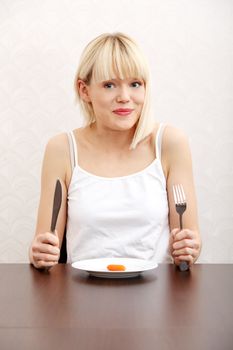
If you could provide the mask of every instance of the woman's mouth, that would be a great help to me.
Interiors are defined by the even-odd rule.
[[[133,111],[133,109],[120,108],[120,109],[113,110],[113,113],[118,114],[116,115],[125,116],[130,115]]]

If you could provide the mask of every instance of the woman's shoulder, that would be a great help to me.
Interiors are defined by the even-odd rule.
[[[68,148],[68,140],[67,133],[63,132],[53,136],[48,140],[46,147],[46,151],[55,152],[55,153],[60,152],[58,153],[65,152],[66,152]]]
[[[67,173],[70,172],[70,148],[68,134],[67,132],[63,132],[53,136],[49,139],[45,148],[44,156],[51,165],[55,166],[55,165],[67,170],[66,171]]]
[[[48,174],[49,173],[56,173],[56,176],[63,180],[67,184],[71,173],[70,158],[70,154],[68,137],[67,133],[64,132],[51,137],[48,141],[45,149],[44,158],[44,166]]]
[[[165,168],[168,169],[170,168],[171,164],[175,164],[181,159],[186,159],[191,156],[190,155],[190,151],[189,140],[185,132],[181,129],[169,124],[167,124],[164,130],[164,132],[162,142],[162,158],[164,165]]]
[[[84,128],[80,127],[69,131],[60,133],[53,136],[49,139],[47,143],[47,147],[57,150],[63,150],[64,148],[65,147],[69,145],[69,142],[68,135],[72,133],[75,137],[78,136],[78,137],[82,135]]]
[[[55,135],[50,138],[47,143],[46,146],[45,152],[51,156],[56,158],[59,156],[62,162],[64,159],[69,160],[70,155],[69,134],[73,133],[73,135],[77,142],[77,139],[82,140],[83,127],[80,128],[77,128],[73,130],[71,130],[67,132],[63,132]]]
[[[171,146],[177,143],[177,142],[181,142],[188,139],[184,131],[180,128],[178,128],[168,123],[161,122],[157,122],[155,123],[154,124],[152,134],[152,138],[155,139],[157,135],[160,130],[163,130],[163,143],[169,146],[170,145]]]
[[[188,138],[183,130],[172,125],[167,123],[157,123],[154,130],[154,138],[155,140],[159,129],[163,132],[162,136],[161,155],[161,159],[164,173],[167,178],[171,164],[173,164],[178,160],[176,159],[184,156],[184,158],[189,150]],[[161,130],[159,126],[164,126]]]
[[[171,150],[178,147],[182,146],[188,143],[188,138],[185,132],[180,128],[174,126],[170,124],[165,124],[164,128],[163,137],[163,146]]]

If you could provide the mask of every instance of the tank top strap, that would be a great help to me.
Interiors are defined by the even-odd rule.
[[[161,159],[161,154],[162,144],[162,140],[163,132],[166,126],[166,124],[164,123],[160,123],[159,127],[156,134],[155,147],[156,155],[156,159],[157,157],[160,161]]]
[[[77,145],[73,131],[71,131],[67,133],[69,143],[70,157],[71,164],[72,170],[73,172],[74,167],[78,165]]]

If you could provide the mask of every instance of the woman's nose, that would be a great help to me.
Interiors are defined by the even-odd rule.
[[[121,87],[119,90],[117,97],[117,102],[121,102],[125,103],[129,101],[130,99],[130,95],[127,87]]]

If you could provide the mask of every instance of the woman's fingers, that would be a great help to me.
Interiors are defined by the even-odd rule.
[[[173,251],[173,256],[189,255],[191,255],[191,257],[194,253],[195,255],[195,251],[191,248],[185,247],[182,249]]]
[[[33,256],[34,262],[34,266],[38,268],[49,267],[53,266],[58,263],[59,257],[59,255],[53,255],[42,253],[35,253]]]
[[[185,248],[178,250],[173,251],[172,254],[174,261],[178,266],[181,261],[187,261],[190,263],[188,264],[193,264],[198,254],[198,251],[191,248],[185,247]]]
[[[178,257],[174,257],[174,262],[177,266],[178,265],[183,261],[187,261],[189,264],[190,265],[194,263],[194,258],[190,255],[182,255]]]
[[[58,261],[47,261],[39,260],[35,262],[34,265],[35,267],[39,269],[48,267],[52,267],[58,263]]]
[[[40,234],[36,236],[34,241],[31,247],[31,251],[34,264],[34,266],[38,268],[49,267],[53,266],[58,262],[60,254],[59,243],[57,232],[53,233],[49,232],[45,232],[47,233]]]
[[[196,244],[194,240],[187,239],[183,239],[183,240],[176,242],[176,240],[173,244],[173,248],[174,250],[178,250],[186,247],[189,248],[195,248]]]
[[[48,267],[54,266],[54,265],[58,263],[59,258],[59,254],[53,254],[37,252],[34,252],[33,255],[33,259],[35,267],[39,268]]]
[[[46,252],[44,253],[40,252],[36,252],[34,253],[34,257],[36,260],[51,261],[58,261],[59,259],[59,253],[55,254],[46,253]]]
[[[52,244],[46,244],[38,243],[33,246],[32,245],[32,250],[35,254],[39,252],[40,253],[45,253],[53,255],[58,255],[60,253],[60,249],[56,246],[50,245]]]
[[[175,229],[171,231],[172,237],[171,254],[175,262],[178,266],[181,261],[188,261],[190,265],[191,264],[195,261],[199,254],[200,247],[200,243],[198,233],[194,231],[188,229],[178,230],[180,229]]]
[[[59,239],[57,234],[55,233],[47,232],[42,234],[41,234],[36,237],[38,242],[45,243],[47,243],[55,246],[59,246]]]
[[[196,237],[196,232],[188,229],[185,229],[181,230],[177,229],[177,231],[173,230],[172,232],[174,231],[173,235],[174,239],[174,241],[179,241],[185,239],[195,239]]]

